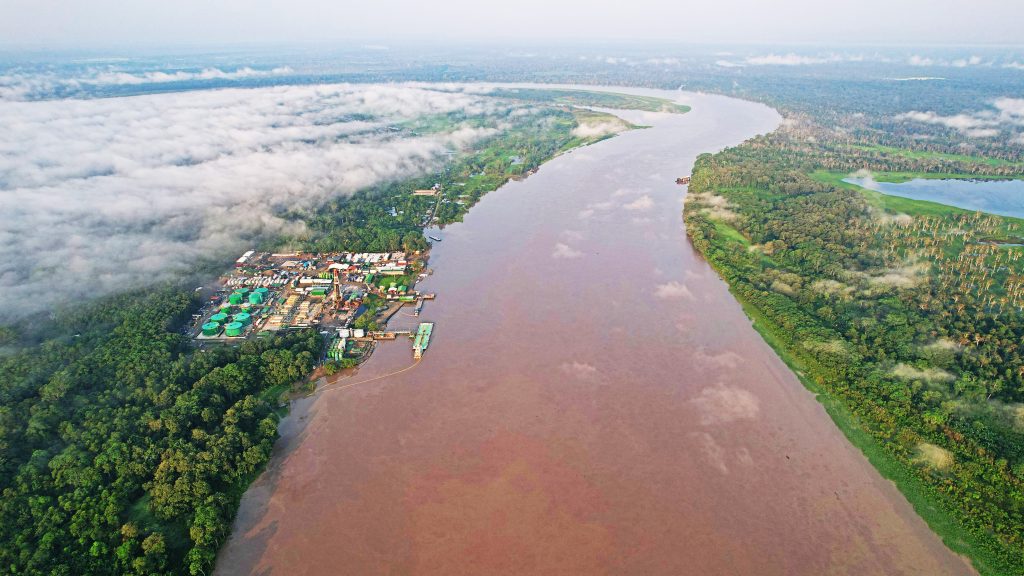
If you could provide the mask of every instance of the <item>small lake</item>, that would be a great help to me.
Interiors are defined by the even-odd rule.
[[[1002,180],[996,181],[956,179],[916,179],[901,183],[878,182],[868,178],[848,178],[843,181],[886,194],[919,200],[926,200],[970,210],[977,210],[994,214],[1024,218],[1024,180]]]

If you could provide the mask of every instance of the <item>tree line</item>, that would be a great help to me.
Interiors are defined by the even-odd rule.
[[[898,211],[872,201],[861,191],[820,178],[820,172],[857,169],[927,171],[937,168],[930,158],[872,150],[861,154],[833,140],[810,140],[785,129],[696,161],[685,210],[686,230],[694,245],[727,281],[736,295],[757,310],[764,324],[815,387],[842,404],[895,462],[925,486],[927,499],[954,517],[973,544],[967,552],[987,574],[1024,574],[1024,421],[1020,417],[1024,399],[1024,314],[1021,299],[1024,250],[1008,244],[1020,243],[1021,221],[953,209],[938,212],[903,199]],[[955,168],[964,173],[990,174],[991,164],[959,160]]]

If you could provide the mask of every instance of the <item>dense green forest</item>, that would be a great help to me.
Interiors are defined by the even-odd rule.
[[[323,346],[320,334],[310,330],[251,340],[236,347],[194,348],[180,328],[198,306],[190,289],[172,286],[117,296],[57,312],[49,319],[0,329],[0,574],[67,576],[98,574],[208,574],[231,525],[241,496],[268,459],[276,436],[281,395],[311,372]],[[531,170],[558,153],[611,135],[581,137],[573,132],[582,123],[611,117],[552,105],[520,118],[510,118],[506,128],[458,154],[436,174],[381,185],[328,203],[313,213],[287,215],[305,223],[311,234],[302,238],[268,238],[267,247],[284,243],[312,250],[370,251],[426,248],[423,227],[433,213],[441,224],[458,220],[483,194]],[[430,122],[438,130],[455,129],[466,121],[457,115]],[[440,197],[412,197],[411,190],[442,184]]]
[[[701,156],[695,166],[685,210],[686,228],[693,242],[730,285],[766,338],[820,396],[837,422],[883,472],[894,479],[922,515],[953,549],[969,555],[983,574],[1024,574],[1024,288],[1024,221],[970,212],[931,203],[884,196],[841,182],[843,175],[861,169],[892,173],[938,172],[980,175],[1021,175],[1022,166],[990,159],[879,148],[830,138],[830,131],[812,124],[798,123],[718,154]]]
[[[209,566],[228,531],[241,494],[269,456],[276,434],[279,391],[308,374],[321,347],[319,334],[309,331],[247,342],[238,347],[192,351],[187,340],[172,330],[194,307],[189,294],[169,288],[115,298],[58,319],[64,335],[0,361],[0,474],[3,496],[0,509],[0,565],[5,573],[66,575],[199,573]]]

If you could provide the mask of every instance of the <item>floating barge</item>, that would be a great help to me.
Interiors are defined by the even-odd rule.
[[[690,176],[685,176],[687,177],[680,177],[676,179],[676,184],[681,185],[685,185],[689,184],[690,180]]]
[[[425,323],[420,323],[413,342],[413,350],[414,358],[419,359],[422,357],[424,351],[427,349],[432,331],[434,323],[423,322]]]

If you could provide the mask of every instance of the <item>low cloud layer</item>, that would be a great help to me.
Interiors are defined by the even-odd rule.
[[[1024,63],[1014,60],[997,57],[984,58],[978,55],[969,53],[958,56],[941,56],[933,54],[912,54],[901,56],[886,52],[858,53],[831,52],[809,53],[786,52],[750,55],[744,58],[719,59],[715,63],[718,67],[731,68],[750,66],[809,66],[848,63],[869,62],[879,64],[920,67],[961,68],[973,68],[978,67],[1012,69],[1024,69]]]
[[[292,74],[293,70],[287,66],[268,69],[256,69],[249,67],[226,69],[212,67],[184,70],[154,70],[144,71],[108,67],[88,68],[70,76],[53,72],[43,73],[24,71],[11,71],[0,75],[0,100],[33,100],[49,98],[58,92],[65,96],[87,91],[92,88],[108,86],[135,86],[176,82],[223,80],[243,80]]]
[[[761,56],[750,57],[745,60],[746,65],[771,65],[792,66],[822,64],[847,61],[858,61],[864,59],[859,56],[854,56],[834,54],[830,54],[823,56],[816,56],[800,55],[793,53],[789,53],[784,55],[772,54]]]
[[[440,165],[446,152],[493,133],[493,128],[465,128],[451,133],[416,137],[400,137],[385,128],[393,123],[423,115],[462,111],[475,115],[491,115],[499,124],[508,106],[483,96],[404,86],[364,86],[335,85],[199,91],[111,99],[0,103],[0,211],[0,289],[7,297],[0,322],[46,309],[72,298],[109,293],[176,277],[202,259],[231,257],[267,235],[302,232],[300,227],[277,216],[284,210],[312,208],[327,200],[386,180],[410,176]]]
[[[912,122],[939,125],[956,130],[969,137],[976,138],[989,138],[997,136],[1004,130],[1024,127],[1024,99],[1003,97],[993,101],[990,108],[953,115],[941,115],[933,111],[910,111],[896,116],[897,121]]]
[[[869,59],[861,54],[826,53],[822,54],[801,54],[790,52],[783,54],[773,53],[749,56],[740,60],[721,59],[716,61],[716,65],[721,67],[730,68],[749,66],[801,66],[818,65],[845,62],[860,62]]]

